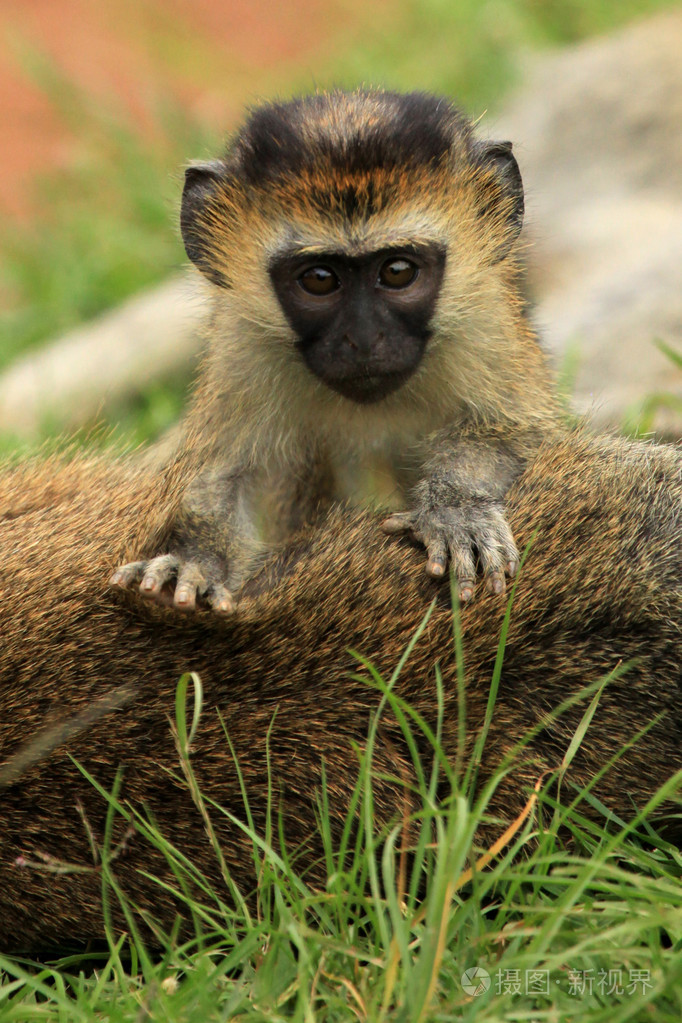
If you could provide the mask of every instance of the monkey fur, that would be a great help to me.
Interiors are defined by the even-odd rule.
[[[168,472],[168,489],[160,496],[157,522],[129,564],[120,566],[110,581],[123,589],[139,583],[142,595],[152,600],[173,599],[177,607],[191,611],[198,600],[222,614],[233,610],[240,586],[255,572],[262,556],[335,502],[352,500],[363,490],[358,478],[369,472],[379,476],[389,516],[382,527],[391,534],[409,533],[427,548],[426,572],[441,579],[451,561],[463,602],[473,594],[477,561],[492,592],[505,593],[505,573],[513,576],[519,556],[504,510],[505,494],[541,441],[558,428],[557,409],[545,360],[527,317],[519,282],[518,240],[524,209],[523,185],[510,143],[477,140],[470,122],[447,101],[427,94],[362,91],[319,94],[255,109],[222,158],[187,168],[180,223],[187,254],[207,280],[213,303],[205,361],[185,425],[185,442]]]
[[[302,866],[320,863],[313,819],[324,763],[331,832],[339,835],[379,692],[352,677],[365,672],[348,650],[358,650],[389,676],[435,597],[437,606],[395,684],[396,690],[434,727],[437,711],[434,665],[439,663],[444,685],[443,747],[453,762],[458,752],[458,697],[449,590],[424,574],[421,553],[410,540],[383,537],[369,513],[335,508],[327,520],[303,530],[247,588],[238,615],[222,617],[203,610],[189,616],[103,585],[114,565],[130,558],[154,524],[166,481],[131,465],[75,459],[69,463],[28,463],[0,474],[0,694],[0,951],[42,951],[103,936],[100,868],[93,862],[87,829],[102,842],[107,803],[73,764],[71,755],[109,790],[122,764],[121,801],[152,814],[162,832],[223,891],[219,867],[186,787],[174,780],[180,769],[170,725],[177,679],[188,669],[200,673],[205,707],[191,751],[202,792],[244,819],[242,791],[219,713],[236,751],[257,828],[263,828],[268,798],[267,737],[274,790],[290,847],[303,843]],[[584,700],[554,720],[549,713],[564,700],[620,666],[629,669],[607,685],[567,778],[583,785],[655,718],[652,728],[598,779],[594,793],[613,812],[627,819],[682,765],[681,669],[682,659],[682,459],[677,449],[574,434],[546,443],[509,492],[508,517],[521,549],[534,538],[518,578],[499,690],[481,767],[481,784],[519,739],[537,726],[533,740],[496,788],[480,843],[487,846],[514,820],[542,772],[559,766],[587,704]],[[482,590],[461,611],[465,667],[466,749],[469,756],[482,725],[506,601]],[[161,855],[117,818],[111,841],[123,843],[112,869],[128,898],[169,929],[177,908],[168,892],[143,877],[143,870],[175,883]],[[402,819],[415,772],[402,733],[387,710],[377,734],[374,760],[377,825]],[[213,818],[228,868],[244,894],[256,885],[251,847],[242,832],[216,813]],[[46,868],[61,861],[87,868],[75,874]]]

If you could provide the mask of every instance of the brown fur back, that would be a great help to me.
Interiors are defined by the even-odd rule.
[[[371,516],[338,512],[321,529],[301,535],[253,587],[235,617],[222,621],[206,613],[185,617],[106,590],[107,574],[136,547],[164,483],[128,465],[78,460],[8,469],[0,478],[0,755],[5,764],[0,819],[0,950],[35,950],[102,935],[99,870],[76,874],[46,873],[20,863],[47,854],[72,863],[91,864],[87,833],[76,805],[79,801],[96,836],[102,837],[107,805],[68,759],[71,754],[107,788],[123,764],[122,798],[152,811],[165,835],[217,883],[218,867],[188,793],[165,770],[179,768],[169,723],[177,678],[187,669],[201,673],[206,703],[192,755],[203,791],[238,815],[244,815],[238,777],[217,715],[220,711],[239,758],[257,825],[264,822],[267,797],[266,736],[271,725],[270,756],[291,843],[310,838],[323,759],[330,792],[332,829],[340,828],[355,778],[354,742],[362,747],[378,694],[350,676],[359,669],[348,649],[360,650],[385,674],[393,669],[435,595],[438,606],[398,682],[398,690],[432,723],[436,712],[434,663],[441,666],[446,690],[444,745],[454,758],[457,740],[457,699],[449,595],[424,576],[421,552],[382,538]],[[585,782],[656,714],[663,719],[598,782],[597,795],[618,814],[631,814],[682,762],[682,724],[679,711],[682,652],[682,461],[676,450],[577,435],[546,446],[515,487],[510,500],[510,521],[522,547],[536,534],[516,594],[498,701],[486,747],[482,778],[489,774],[506,750],[566,697],[620,665],[633,662],[625,676],[607,687],[571,772],[575,783]],[[465,645],[468,753],[482,723],[505,603],[480,590],[462,614]],[[503,822],[514,818],[542,769],[559,765],[585,704],[540,730],[526,757],[496,791],[491,812]],[[129,897],[169,926],[175,910],[172,900],[138,873],[143,868],[168,879],[168,869],[158,854],[134,835],[115,864],[116,874]],[[377,775],[411,777],[412,767],[399,730],[386,716],[374,757]],[[228,866],[244,892],[254,885],[252,858],[240,833],[227,827],[219,833]],[[376,783],[377,818],[385,821],[404,810],[402,788],[383,779]],[[16,759],[25,744],[59,721],[66,727],[59,745]],[[114,704],[95,721],[76,718],[104,696]],[[481,835],[485,842],[502,830],[502,822]]]

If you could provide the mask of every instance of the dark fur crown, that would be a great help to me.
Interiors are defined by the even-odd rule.
[[[225,245],[240,238],[242,210],[257,211],[266,223],[273,211],[292,215],[294,211],[343,225],[440,193],[442,214],[446,220],[453,205],[448,183],[454,181],[475,208],[491,263],[503,259],[520,230],[524,210],[522,179],[509,142],[477,141],[468,118],[446,99],[421,92],[403,93],[363,89],[350,92],[337,90],[264,105],[253,111],[240,131],[235,134],[223,159],[192,164],[187,170],[180,219],[187,255],[208,278],[221,286],[231,286]]]
[[[365,174],[377,169],[387,171],[434,166],[449,152],[458,137],[468,143],[471,133],[469,122],[447,99],[420,92],[404,93],[363,90],[348,92],[337,90],[264,105],[251,114],[228,151],[228,161],[235,160],[244,179],[250,184],[303,175],[325,165],[329,170],[352,175]]]

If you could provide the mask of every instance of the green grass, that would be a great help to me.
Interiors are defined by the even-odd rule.
[[[671,392],[656,392],[648,395],[631,407],[626,414],[622,429],[627,435],[639,438],[654,435],[657,421],[661,413],[669,412],[673,416],[679,418],[682,413],[682,399],[677,395]],[[682,353],[659,339],[654,339],[653,343],[666,357],[674,368],[678,370],[682,369]],[[676,434],[673,439],[678,440]]]
[[[393,692],[404,658],[389,681],[362,662],[382,700],[370,730],[342,838],[333,840],[328,824],[326,786],[320,791],[317,830],[328,877],[323,889],[310,883],[283,840],[274,797],[264,831],[255,831],[244,786],[242,807],[221,807],[202,794],[194,772],[190,747],[202,713],[202,686],[197,676],[184,676],[176,691],[175,726],[181,774],[206,825],[201,841],[210,842],[226,884],[218,891],[148,818],[96,784],[109,806],[109,821],[100,855],[108,950],[99,956],[69,956],[47,964],[0,957],[0,1022],[27,1021],[251,1020],[266,1021],[440,1021],[563,1020],[677,1023],[682,1016],[682,855],[653,830],[648,818],[661,802],[679,792],[682,775],[671,779],[629,824],[617,819],[589,792],[563,786],[563,804],[556,801],[554,779],[539,779],[524,812],[483,860],[475,843],[478,825],[490,821],[490,805],[503,772],[515,770],[513,756],[484,788],[475,784],[477,759],[484,754],[485,728],[470,763],[448,763],[435,732]],[[150,950],[139,935],[139,918],[120,893],[115,851],[106,837],[118,813],[167,857],[176,879],[175,895],[194,931],[183,938],[156,930],[158,949]],[[389,715],[398,722],[413,758],[421,811],[378,832],[374,824],[372,752],[380,720]],[[256,893],[237,891],[227,873],[214,822],[221,818],[242,835],[259,881]],[[557,773],[564,774],[585,735],[607,678],[569,702],[582,702],[586,709]],[[115,932],[109,909],[119,899],[128,917],[127,932]],[[464,989],[463,974],[474,969],[489,986],[478,995]],[[497,668],[491,685],[490,714],[494,713]]]
[[[390,22],[382,21],[363,46],[339,56],[338,64],[330,76],[351,85],[361,81],[401,88],[424,88],[453,95],[476,116],[499,101],[506,89],[518,79],[521,64],[529,51],[578,42],[595,34],[619,27],[632,19],[675,4],[674,0],[502,0],[404,0],[391,8]]]
[[[0,323],[0,362],[5,363],[45,340],[116,305],[136,291],[161,280],[184,264],[184,255],[176,226],[174,210],[180,188],[181,168],[188,155],[203,149],[199,129],[173,108],[158,112],[164,137],[173,138],[174,145],[148,144],[123,118],[92,104],[82,92],[72,86],[41,60],[33,64],[35,77],[43,84],[56,106],[77,121],[84,144],[79,160],[67,171],[57,173],[39,183],[42,215],[38,221],[13,232],[0,246],[0,288],[6,300]]]

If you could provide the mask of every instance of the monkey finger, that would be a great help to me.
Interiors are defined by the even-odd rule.
[[[213,611],[221,615],[230,615],[235,609],[235,601],[231,591],[221,584],[213,584],[209,589],[206,598]]]
[[[480,564],[484,575],[486,591],[501,596],[506,592],[505,569],[505,557],[504,552],[494,535],[489,534],[484,536],[476,536],[476,544]]]
[[[196,607],[196,588],[188,584],[184,584],[180,587],[176,587],[173,600],[173,604],[178,610],[185,611],[193,611]]]
[[[429,543],[427,547],[427,560],[425,568],[427,574],[433,578],[442,578],[445,574],[447,568],[448,556],[447,546],[444,540],[440,538]]]
[[[476,566],[471,544],[468,538],[463,538],[459,541],[450,540],[449,549],[452,570],[457,582],[458,595],[462,603],[466,603],[472,598],[475,586]]]
[[[120,565],[110,578],[108,584],[113,587],[128,588],[131,584],[140,582],[143,576],[148,563],[147,561],[139,561]]]
[[[505,574],[512,580],[518,571],[519,561],[518,556],[511,556],[508,550],[500,555],[500,565],[496,567],[486,574],[486,583],[488,591],[500,595],[504,595],[506,591],[506,585]]]
[[[499,540],[502,550],[502,563],[507,574],[513,579],[518,569],[520,557],[513,535],[504,514],[499,512],[497,516],[497,531]]]
[[[179,570],[173,602],[176,609],[184,611],[193,611],[196,607],[197,597],[205,594],[208,588],[206,579],[201,567],[198,563],[190,561],[183,564]]]
[[[174,579],[178,570],[179,559],[174,555],[169,554],[159,556],[151,560],[146,566],[140,585],[140,592],[145,598],[165,603],[160,597],[163,587]]]
[[[475,578],[457,577],[457,592],[461,603],[464,604],[469,602],[473,596],[475,585]]]
[[[476,545],[488,592],[502,596],[506,591],[505,570],[512,578],[518,563],[518,552],[510,529],[502,512],[496,508],[492,508],[476,536]]]
[[[414,525],[414,517],[413,513],[407,512],[396,513],[383,520],[380,524],[382,531],[389,535],[393,535],[402,533],[412,530]]]
[[[495,569],[486,574],[485,579],[485,583],[487,591],[493,594],[501,596],[505,594],[506,590],[505,572]]]
[[[514,578],[518,570],[520,557],[512,538],[511,545],[505,544],[503,559],[504,570],[510,578]]]

